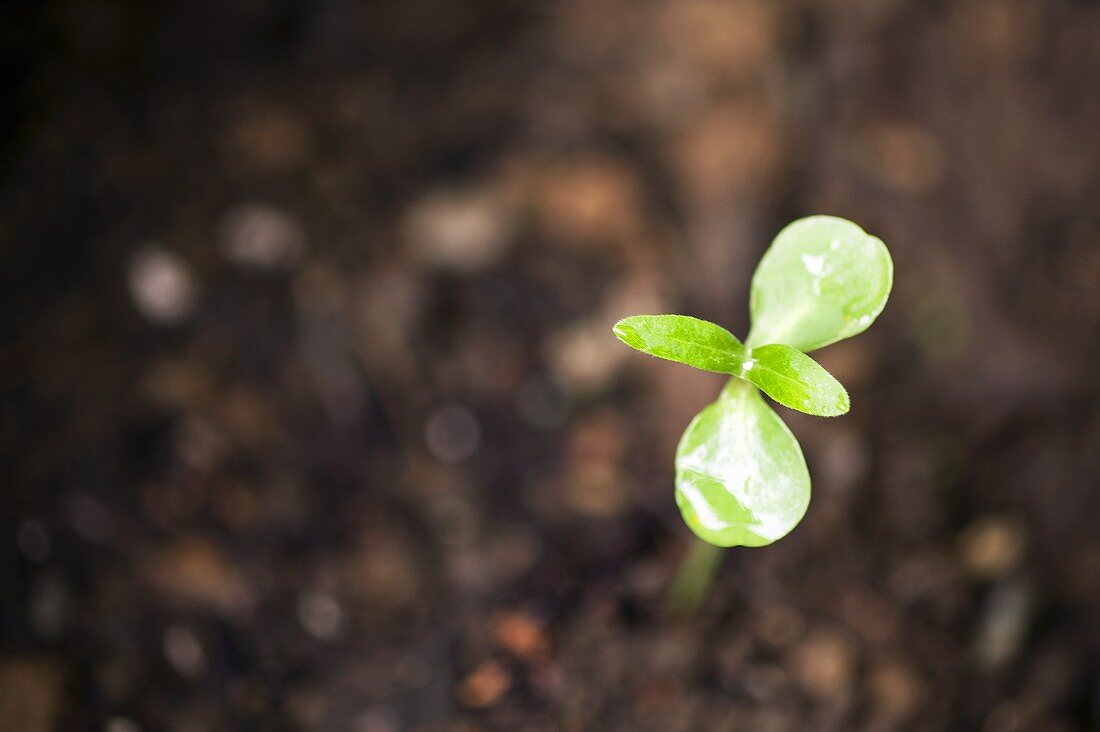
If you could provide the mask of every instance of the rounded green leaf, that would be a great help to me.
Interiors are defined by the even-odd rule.
[[[892,286],[893,266],[888,250],[881,240],[864,232],[858,225],[841,218],[819,215],[800,219],[790,224],[779,233],[759,264],[752,280],[750,306],[753,324],[746,344],[751,347],[767,343],[781,343],[803,351],[809,351],[857,334],[868,328],[885,306]]]
[[[744,350],[740,341],[725,329],[711,322],[687,316],[677,315],[639,315],[623,318],[613,328],[613,332],[621,341],[638,350],[657,357],[689,365],[703,370],[731,374],[737,373],[743,359]]]
[[[810,498],[810,478],[799,444],[781,419],[763,399],[757,389],[744,381],[732,379],[718,400],[699,413],[687,428],[679,444],[676,459],[676,500],[685,521],[695,534],[705,541],[720,546],[762,546],[780,539],[795,527],[805,514]]]
[[[849,396],[841,383],[819,364],[810,357],[798,350],[782,344],[770,344],[752,349],[742,365],[741,377],[754,384],[775,401],[789,408],[812,415],[829,417],[845,414],[850,408]]]

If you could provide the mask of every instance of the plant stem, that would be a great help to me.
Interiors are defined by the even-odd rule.
[[[678,614],[692,614],[705,598],[715,572],[723,555],[723,548],[696,539],[681,563],[676,576],[669,590],[668,603],[670,610]]]

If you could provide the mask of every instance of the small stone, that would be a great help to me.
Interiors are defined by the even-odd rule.
[[[551,335],[547,349],[552,369],[557,377],[572,393],[587,394],[598,393],[606,388],[614,375],[625,361],[627,351],[614,338],[608,339],[606,323],[602,318],[577,322]]]
[[[983,610],[975,643],[975,656],[979,667],[988,670],[1002,667],[1018,654],[1023,645],[1031,614],[1031,592],[1024,582],[1005,582],[994,587]]]
[[[461,682],[458,688],[458,698],[464,704],[471,707],[483,708],[492,706],[500,700],[510,687],[512,682],[510,673],[499,662],[491,660],[482,663],[466,676]]]
[[[743,196],[768,190],[778,177],[783,159],[783,127],[777,114],[761,105],[752,105],[741,102],[715,106],[683,133],[673,152],[673,164],[681,185],[694,201],[704,204],[716,204],[733,196]]]
[[[154,554],[148,567],[149,578],[158,590],[169,597],[186,604],[217,610],[230,615],[244,612],[251,608],[254,599],[253,594],[240,571],[212,544],[200,538],[188,538]]]
[[[306,238],[305,230],[299,221],[289,214],[271,206],[259,204],[248,204],[235,207],[226,214],[221,223],[220,230],[223,252],[229,260],[241,266],[262,269],[273,269],[294,264],[304,254]]]
[[[1025,539],[1022,527],[1015,521],[1001,517],[984,517],[972,523],[964,529],[959,538],[959,549],[963,564],[971,575],[984,580],[996,579],[1005,576],[1018,566],[1025,547]]]
[[[534,566],[540,555],[541,549],[537,533],[525,525],[509,529],[499,529],[488,539],[489,543],[486,549],[486,560],[494,570],[498,582],[503,583],[516,578],[529,571]]]
[[[493,636],[497,643],[517,657],[529,661],[545,657],[549,649],[549,641],[541,622],[532,616],[521,611],[514,611],[499,614],[494,619],[492,625]]]
[[[770,62],[778,60],[782,26],[779,5],[762,0],[681,0],[664,4],[660,22],[655,24],[663,43],[674,53],[690,62],[689,67],[709,78],[729,78],[738,79],[760,73]]]
[[[357,548],[343,565],[339,580],[341,587],[357,605],[366,607],[368,613],[384,615],[406,615],[416,609],[424,594],[424,589],[421,571],[410,541],[405,535],[386,528],[375,528],[364,531]]]
[[[869,684],[875,708],[878,714],[894,722],[905,720],[913,714],[919,707],[921,699],[921,684],[911,669],[899,663],[886,662],[876,666],[871,672]]]
[[[515,203],[503,187],[487,187],[438,191],[428,195],[413,205],[405,215],[404,234],[406,248],[416,260],[430,267],[466,274],[482,271],[494,266],[504,254],[511,241],[516,222]]]
[[[448,405],[437,410],[430,416],[425,426],[425,438],[429,448],[436,457],[449,464],[458,464],[472,456],[478,449],[480,442],[480,427],[477,420],[469,410],[459,405]]]
[[[343,611],[337,600],[330,595],[322,593],[306,593],[299,598],[297,609],[299,620],[304,628],[312,635],[321,640],[330,640],[338,635],[343,621]]]
[[[787,683],[787,675],[778,666],[767,665],[749,666],[741,675],[745,688],[759,703],[766,703],[775,699]]]
[[[131,297],[139,313],[154,325],[169,326],[178,324],[190,315],[196,303],[197,293],[193,276],[188,266],[175,254],[155,244],[151,244],[135,254],[129,263],[128,278]]]
[[[206,669],[206,656],[200,640],[190,628],[182,625],[172,625],[166,630],[163,640],[163,647],[165,655],[172,667],[182,676],[193,679],[201,676]]]
[[[836,633],[818,631],[795,649],[792,659],[791,672],[808,692],[821,699],[834,699],[847,694],[851,688],[855,664],[855,653],[848,641]]]
[[[641,229],[642,213],[642,194],[638,172],[618,161],[598,156],[593,156],[551,166],[535,188],[534,195],[535,218],[553,241],[575,246],[600,245],[618,246],[633,241]]]

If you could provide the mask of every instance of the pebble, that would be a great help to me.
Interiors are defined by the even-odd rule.
[[[778,175],[783,159],[782,123],[777,115],[761,105],[752,105],[741,102],[715,106],[697,122],[685,130],[672,153],[674,167],[681,185],[694,201],[707,205],[728,201],[730,196],[741,196],[767,189]]]
[[[604,245],[613,246],[634,242],[641,229],[643,202],[639,173],[621,162],[601,156],[592,156],[550,166],[534,189],[535,217],[539,225],[554,242],[577,246]]]
[[[661,36],[660,40],[672,53],[688,62],[688,67],[705,78],[723,78],[738,79],[761,73],[768,64],[778,60],[782,26],[779,5],[762,0],[681,0],[661,5],[662,11],[655,28]]]
[[[497,529],[488,540],[485,557],[493,569],[499,583],[503,584],[517,578],[530,571],[540,557],[541,547],[537,533],[526,526],[518,526],[510,529]]]
[[[743,674],[742,679],[747,692],[760,703],[766,703],[775,699],[787,684],[787,676],[781,668],[770,664],[763,664],[746,668]]]
[[[477,451],[480,444],[480,426],[475,416],[464,406],[453,404],[439,408],[429,416],[424,429],[425,439],[431,452],[442,461],[449,464],[458,464],[468,459]]]
[[[790,669],[792,674],[807,691],[820,699],[835,699],[847,694],[851,687],[855,664],[855,652],[850,643],[840,635],[832,632],[818,631],[794,650]]]
[[[958,546],[963,565],[972,576],[985,580],[997,579],[1005,576],[1017,567],[1023,555],[1026,542],[1023,529],[1018,522],[1004,517],[983,517],[968,525],[959,536]]]
[[[300,260],[305,250],[306,238],[304,227],[295,217],[277,208],[261,204],[244,204],[230,209],[224,216],[220,226],[223,253],[227,259],[243,267],[269,270],[292,265]]]
[[[529,614],[521,611],[511,611],[498,614],[492,621],[492,633],[496,642],[515,656],[524,660],[530,661],[545,657],[549,650],[549,641],[541,621]]]
[[[206,655],[201,642],[193,630],[186,626],[177,624],[171,626],[165,631],[163,639],[163,648],[165,656],[173,668],[182,676],[193,679],[201,677],[206,668]]]
[[[348,559],[341,572],[341,586],[359,604],[366,606],[369,613],[383,615],[395,614],[406,615],[420,607],[419,603],[424,597],[425,585],[410,542],[404,535],[381,528],[365,531],[358,548]]]
[[[490,707],[497,703],[510,688],[512,681],[511,676],[507,669],[498,661],[490,660],[482,663],[467,675],[460,683],[458,689],[458,696],[460,701],[467,706],[481,708]]]
[[[415,260],[429,267],[462,274],[471,274],[491,268],[504,256],[512,239],[517,219],[514,200],[502,188],[486,186],[435,191],[420,199],[406,212],[403,227],[405,246]]]
[[[314,592],[302,594],[298,601],[297,610],[299,621],[309,634],[321,640],[331,640],[339,634],[343,621],[343,609],[336,599],[329,594]]]
[[[1031,616],[1031,593],[1025,582],[1005,580],[993,588],[983,610],[975,642],[975,658],[979,667],[988,671],[1004,666],[1021,650]]]
[[[176,254],[156,244],[150,244],[132,256],[129,264],[128,279],[131,297],[139,313],[152,324],[160,326],[176,325],[186,319],[193,311],[197,298],[197,290],[191,270]]]
[[[153,554],[147,568],[150,580],[160,592],[180,602],[232,615],[247,611],[252,606],[254,599],[252,591],[239,570],[220,550],[204,539],[192,537],[181,540],[174,545]]]
[[[607,323],[614,321],[596,318],[578,321],[552,334],[546,344],[551,367],[558,380],[572,393],[584,395],[599,393],[608,387],[612,378],[626,360],[627,350],[613,337],[609,339]]]
[[[895,722],[907,719],[920,707],[922,691],[920,681],[909,667],[895,662],[885,662],[876,666],[870,673],[869,686],[877,714]]]

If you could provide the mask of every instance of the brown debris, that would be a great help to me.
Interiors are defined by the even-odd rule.
[[[498,661],[490,660],[482,663],[467,675],[460,683],[457,691],[459,700],[467,706],[483,708],[492,706],[498,702],[508,690],[512,682],[510,672]]]
[[[494,617],[492,624],[493,635],[498,644],[518,658],[529,662],[544,658],[549,650],[549,641],[542,623],[534,617],[521,611],[502,612]]]
[[[150,581],[157,591],[178,602],[231,615],[235,615],[248,611],[254,602],[253,590],[248,584],[239,568],[220,550],[213,543],[198,537],[187,537],[164,549],[157,551],[149,558],[146,570]]]

